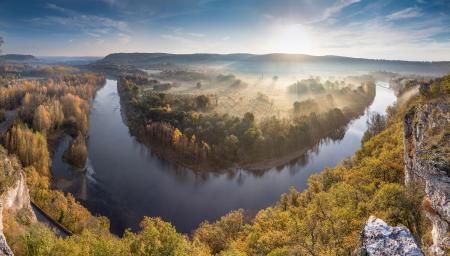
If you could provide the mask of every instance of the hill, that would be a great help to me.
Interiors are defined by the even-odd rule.
[[[13,54],[7,54],[5,55],[0,55],[0,63],[3,62],[31,62],[39,60],[32,55]]]
[[[138,68],[169,69],[173,69],[181,66],[192,65],[225,64],[229,64],[233,68],[239,70],[249,70],[261,70],[261,66],[266,67],[271,64],[298,64],[313,68],[316,67],[341,70],[342,69],[364,71],[376,71],[385,70],[395,72],[441,75],[448,73],[450,69],[450,61],[431,62],[373,59],[355,58],[329,55],[323,56],[317,56],[301,54],[290,54],[276,53],[259,55],[243,53],[231,54],[207,54],[203,53],[189,54],[149,53],[113,53],[94,63],[94,66],[112,65],[122,65],[133,66]]]

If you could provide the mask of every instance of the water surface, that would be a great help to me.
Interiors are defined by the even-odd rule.
[[[338,141],[326,140],[302,157],[288,165],[263,172],[254,173],[243,170],[222,174],[210,174],[198,175],[189,170],[177,168],[151,154],[151,150],[142,145],[129,135],[128,128],[122,120],[116,80],[108,80],[105,86],[97,92],[91,112],[88,145],[89,153],[88,172],[84,174],[74,172],[61,161],[55,159],[52,168],[57,181],[56,186],[75,195],[84,205],[94,213],[107,216],[111,221],[112,232],[120,235],[125,228],[137,229],[143,216],[159,216],[175,225],[178,231],[188,233],[204,220],[215,220],[232,210],[243,208],[253,213],[276,202],[283,193],[293,186],[300,190],[305,189],[308,177],[312,174],[320,171],[327,166],[334,166],[343,159],[352,155],[360,146],[360,140],[365,130],[368,113],[374,111],[385,114],[386,107],[392,104],[396,99],[392,90],[385,88],[386,83],[379,82],[376,91],[376,96],[373,103],[368,109],[367,113],[351,122],[342,139]]]

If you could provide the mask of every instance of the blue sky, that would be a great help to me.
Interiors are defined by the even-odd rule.
[[[355,57],[414,60],[450,60],[450,0],[389,0],[379,1],[357,0],[249,0],[162,0],[158,1],[130,0],[50,0],[41,1],[0,0],[0,35],[5,38],[4,53],[23,53],[41,56],[102,56],[114,52],[162,52],[185,53],[201,52],[226,53],[244,52],[253,53],[270,53],[274,52],[303,53],[317,55],[338,55]]]

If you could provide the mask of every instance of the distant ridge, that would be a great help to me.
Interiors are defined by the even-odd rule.
[[[0,62],[28,62],[37,61],[38,59],[32,55],[13,54],[8,54],[4,55],[0,55]]]
[[[94,65],[120,65],[133,66],[137,68],[159,68],[183,66],[192,64],[197,65],[205,65],[217,63],[222,63],[231,64],[237,66],[255,66],[263,63],[268,64],[272,64],[293,63],[308,66],[324,67],[328,65],[332,65],[343,70],[368,71],[378,71],[382,70],[396,72],[408,72],[420,74],[433,74],[438,75],[447,74],[450,70],[450,61],[439,61],[435,62],[423,61],[412,61],[356,58],[330,55],[321,56],[317,56],[302,54],[293,54],[277,53],[257,55],[244,53],[224,54],[211,54],[207,53],[185,54],[157,53],[114,53],[108,55],[102,59],[97,61]]]
[[[317,56],[313,55],[301,54],[275,53],[257,55],[259,54],[254,54],[243,53],[223,54],[203,53],[185,54],[159,53],[112,53],[99,60],[99,62],[123,62],[123,64],[130,64],[142,62],[159,61],[245,61],[281,61],[285,62],[298,61],[319,61],[323,60],[330,61],[358,61],[385,62],[416,63],[422,63],[426,64],[433,63],[443,63],[450,64],[450,61],[418,61],[396,60],[374,59],[359,58],[331,55]]]

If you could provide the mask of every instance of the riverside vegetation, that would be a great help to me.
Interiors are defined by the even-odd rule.
[[[72,195],[66,195],[59,191],[50,189],[50,151],[49,144],[54,144],[64,132],[78,137],[73,142],[67,153],[67,159],[77,165],[84,165],[83,159],[78,159],[84,155],[78,148],[86,149],[84,145],[88,127],[89,102],[93,98],[96,88],[102,85],[105,79],[103,76],[90,73],[82,73],[82,74],[66,75],[56,78],[33,80],[10,80],[7,85],[0,87],[0,105],[7,111],[11,111],[15,113],[11,118],[11,126],[3,137],[3,144],[10,154],[15,154],[24,168],[32,200],[37,205],[52,217],[73,232],[79,232],[89,226],[108,229],[108,222],[106,218],[92,216],[89,211],[79,204]]]
[[[242,117],[217,111],[221,107],[216,94],[185,94],[166,92],[161,92],[158,81],[144,76],[128,76],[119,77],[118,86],[130,130],[140,141],[152,147],[153,151],[170,160],[197,170],[207,170],[238,166],[250,169],[265,169],[288,162],[325,138],[338,138],[348,122],[363,113],[367,106],[372,102],[375,95],[375,86],[373,82],[367,81],[358,86],[328,82],[321,84],[319,78],[303,80],[289,87],[288,92],[304,96],[308,99],[294,102],[288,118],[275,117],[275,113],[269,112],[258,120],[254,112],[247,112]],[[231,80],[229,85],[234,91],[239,90],[235,83],[245,84],[231,75],[218,75],[218,81]],[[258,93],[256,100],[265,102],[269,105],[273,105],[269,97],[262,93]],[[341,108],[336,107],[338,102],[346,102]],[[308,98],[311,91],[315,98]],[[223,77],[233,77],[227,80]],[[284,157],[291,154],[290,158]]]
[[[48,142],[59,129],[78,137],[86,134],[85,120],[89,109],[89,101],[104,77],[84,73],[54,80],[16,82],[0,88],[2,104],[8,110],[18,109],[18,121],[12,126],[4,139],[4,144],[9,153],[17,156],[15,172],[20,171],[20,163],[24,168],[33,201],[75,234],[67,238],[56,237],[46,226],[28,222],[18,216],[7,215],[4,219],[4,232],[11,247],[17,255],[273,255],[350,255],[358,245],[359,233],[369,215],[376,215],[392,225],[405,224],[425,248],[430,244],[430,227],[421,210],[422,191],[414,186],[404,187],[404,173],[402,119],[407,110],[418,100],[439,100],[442,94],[448,95],[450,91],[449,76],[433,81],[430,90],[426,90],[420,98],[389,109],[385,129],[368,135],[365,142],[353,157],[332,168],[326,168],[320,173],[310,177],[306,191],[298,192],[293,188],[272,206],[260,211],[253,217],[249,216],[242,210],[233,211],[214,223],[204,222],[189,236],[178,233],[171,224],[158,218],[145,217],[141,224],[142,230],[136,233],[126,231],[121,239],[108,232],[108,222],[106,218],[93,216],[69,195],[49,189],[48,155]],[[12,175],[9,169],[1,168],[2,181]],[[48,115],[43,110],[37,111],[40,105],[47,111]]]

